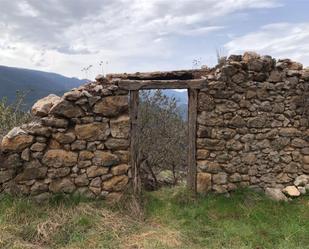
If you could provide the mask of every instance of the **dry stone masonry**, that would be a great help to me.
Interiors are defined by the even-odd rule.
[[[61,98],[55,95],[50,95],[36,103],[32,109],[33,114],[38,117],[37,121],[15,128],[4,137],[1,146],[2,151],[0,167],[0,191],[16,194],[31,195],[40,200],[48,198],[53,193],[77,193],[91,197],[116,199],[126,186],[129,180],[129,167],[128,163],[129,155],[129,126],[128,103],[128,92],[118,89],[117,85],[112,84],[101,78],[97,82],[88,84],[65,94]]]
[[[278,200],[287,200],[287,196],[296,197],[309,191],[309,69],[303,69],[302,65],[287,59],[277,61],[269,56],[260,56],[249,51],[243,55],[233,55],[215,68],[172,72],[158,72],[150,74],[116,75],[107,78],[97,77],[96,82],[90,83],[66,93],[61,97],[50,95],[36,103],[31,110],[36,117],[36,121],[13,129],[2,139],[0,160],[0,191],[16,194],[30,195],[39,200],[44,200],[54,193],[75,193],[94,198],[103,198],[118,199],[130,181],[130,127],[128,91],[122,89],[115,78],[130,79],[171,80],[177,75],[179,80],[192,79],[207,79],[207,87],[198,91],[196,146],[197,189],[200,193],[210,191],[225,193],[240,187],[248,187],[265,190],[267,195]]]
[[[301,64],[287,59],[276,61],[269,56],[260,56],[254,53],[247,52],[242,56],[230,56],[224,64],[218,66],[207,73],[208,87],[199,92],[197,142],[198,190],[203,191],[211,190],[221,193],[233,190],[241,186],[248,186],[259,189],[267,189],[267,193],[273,193],[281,190],[290,196],[296,196],[309,190],[309,128],[308,124],[309,112],[309,69],[304,70]]]

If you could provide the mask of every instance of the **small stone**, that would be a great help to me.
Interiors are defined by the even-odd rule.
[[[102,181],[100,177],[97,177],[92,180],[91,181],[90,185],[89,186],[97,188],[101,188]]]
[[[48,177],[54,179],[62,177],[64,177],[70,174],[71,170],[69,167],[65,167],[61,168],[49,168],[48,173]]]
[[[58,132],[58,133],[53,134],[53,138],[59,142],[59,143],[64,144],[68,144],[74,142],[76,139],[76,137],[74,133],[73,132],[69,132],[63,133]]]
[[[23,151],[21,155],[22,160],[27,161],[31,160],[30,159],[30,150],[31,149],[27,148],[24,150]]]
[[[121,176],[115,176],[108,180],[103,182],[102,185],[102,189],[109,191],[119,191],[123,190],[126,186],[129,180],[129,178],[128,177],[124,175],[119,175]]]
[[[282,192],[291,197],[296,197],[300,196],[300,193],[298,189],[294,186],[289,186],[285,187],[282,191]]]
[[[113,175],[122,175],[126,174],[129,168],[129,165],[125,164],[122,164],[112,167],[111,172]]]
[[[49,190],[54,193],[72,193],[76,188],[74,184],[71,180],[67,178],[62,178],[64,179],[58,179],[51,182],[49,186]]]
[[[35,143],[31,146],[30,150],[36,152],[41,152],[45,150],[46,146],[46,145],[45,143],[41,143],[37,142]]]
[[[58,128],[67,128],[69,123],[67,119],[52,117],[44,117],[46,118],[42,118],[41,120],[44,125],[47,126]]]
[[[40,204],[48,201],[51,197],[51,193],[45,192],[38,195],[34,196],[33,197],[34,201]]]
[[[307,147],[308,145],[308,143],[304,140],[300,138],[295,138],[291,141],[291,145],[294,147],[299,148]]]
[[[88,177],[92,178],[95,177],[103,175],[108,173],[108,168],[104,167],[94,166],[90,166],[92,167],[87,168],[87,173]]]
[[[129,140],[125,139],[118,139],[114,138],[110,138],[105,142],[105,146],[109,149],[117,149],[119,150],[126,149],[128,148],[130,143]]]
[[[223,184],[227,183],[227,174],[222,172],[221,172],[217,174],[214,174],[212,180],[213,178],[213,183],[216,184]]]
[[[203,160],[207,159],[210,153],[209,150],[199,149],[197,151],[197,159],[199,160]]]
[[[75,179],[75,185],[80,187],[81,186],[86,186],[90,183],[89,182],[88,178],[86,174],[81,174],[83,175],[78,175]]]
[[[82,98],[82,92],[77,90],[72,90],[69,92],[67,92],[62,96],[66,99],[71,101],[75,101],[79,99],[81,96]]]
[[[277,188],[266,188],[265,191],[266,196],[267,196],[271,199],[277,201],[288,201],[287,197],[283,194],[281,190]]]
[[[86,149],[87,143],[86,141],[82,140],[77,140],[71,144],[71,149],[74,151],[78,150],[80,151]]]
[[[297,187],[297,188],[302,195],[305,195],[306,193],[306,188],[304,187]]]
[[[0,184],[4,183],[12,179],[14,175],[14,172],[16,171],[12,170],[6,170],[4,171],[0,171]]]
[[[94,153],[90,151],[86,151],[85,149],[85,151],[81,151],[79,154],[79,160],[81,161],[90,160],[94,157]]]
[[[307,175],[301,175],[297,177],[296,178],[294,182],[294,185],[297,186],[304,186],[308,184],[309,182],[309,176]]]
[[[240,182],[242,179],[241,175],[239,173],[235,173],[229,176],[229,181],[235,183],[236,182]]]

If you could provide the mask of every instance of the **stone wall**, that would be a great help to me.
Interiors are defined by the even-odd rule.
[[[4,137],[1,144],[0,163],[0,192],[9,192],[15,194],[31,195],[40,200],[47,198],[53,193],[78,193],[89,197],[117,199],[128,185],[130,178],[129,156],[130,134],[130,121],[128,113],[128,92],[119,88],[115,79],[160,80],[205,78],[208,82],[207,88],[200,90],[198,94],[197,137],[197,186],[199,192],[213,191],[223,193],[242,187],[248,186],[259,189],[274,190],[275,195],[288,186],[284,191],[295,190],[304,193],[309,186],[309,69],[303,69],[302,65],[287,59],[277,61],[269,56],[260,56],[254,53],[246,53],[242,56],[234,54],[215,68],[196,70],[111,75],[108,79],[98,76],[97,81],[73,90],[60,97],[51,95],[37,102],[32,109],[33,114],[37,117],[36,121],[14,129]]]
[[[309,181],[309,129],[308,125],[309,103],[309,69],[304,70],[302,65],[287,59],[277,61],[269,56],[260,56],[254,53],[246,53],[242,56],[230,56],[223,65],[218,66],[205,75],[209,82],[207,89],[201,90],[198,97],[197,163],[198,167],[198,187],[199,191],[211,190],[222,193],[232,190],[240,186],[248,186],[260,189],[271,188],[282,189],[287,186],[293,185],[296,178],[307,178],[307,185]],[[304,191],[303,187],[299,186],[300,191]]]
[[[1,147],[0,180],[0,192],[7,192],[15,194],[31,195],[40,200],[47,198],[53,193],[63,192],[68,193],[78,193],[89,197],[108,198],[117,198],[127,185],[129,180],[129,127],[128,102],[128,92],[118,89],[118,85],[114,85],[100,77],[97,82],[88,84],[65,94],[61,98],[52,94],[37,102],[32,109],[33,114],[38,117],[36,121],[14,129],[3,138]]]

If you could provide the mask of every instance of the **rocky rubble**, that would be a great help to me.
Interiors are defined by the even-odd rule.
[[[82,194],[92,198],[118,198],[128,183],[130,169],[128,163],[129,153],[128,149],[129,143],[128,92],[119,89],[117,85],[110,82],[101,77],[97,82],[90,83],[68,92],[61,97],[50,95],[38,101],[33,106],[32,113],[38,117],[38,121],[15,128],[4,137],[1,144],[0,183],[0,191],[16,194],[30,195],[41,201],[47,198],[53,193],[73,193]]]

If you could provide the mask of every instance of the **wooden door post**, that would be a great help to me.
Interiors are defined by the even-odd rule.
[[[130,103],[129,107],[130,115],[130,126],[131,130],[130,135],[130,161],[132,173],[132,177],[133,191],[134,195],[139,196],[141,192],[141,186],[140,171],[138,163],[137,133],[138,117],[138,112],[139,94],[138,90],[133,90],[135,91],[130,91]]]
[[[198,90],[194,89],[188,89],[188,98],[189,96],[188,103],[188,140],[189,138],[188,144],[189,142],[188,151],[188,166],[187,185],[188,189],[194,193],[196,193],[197,189],[197,176],[196,155],[196,141],[197,119],[197,108]]]

